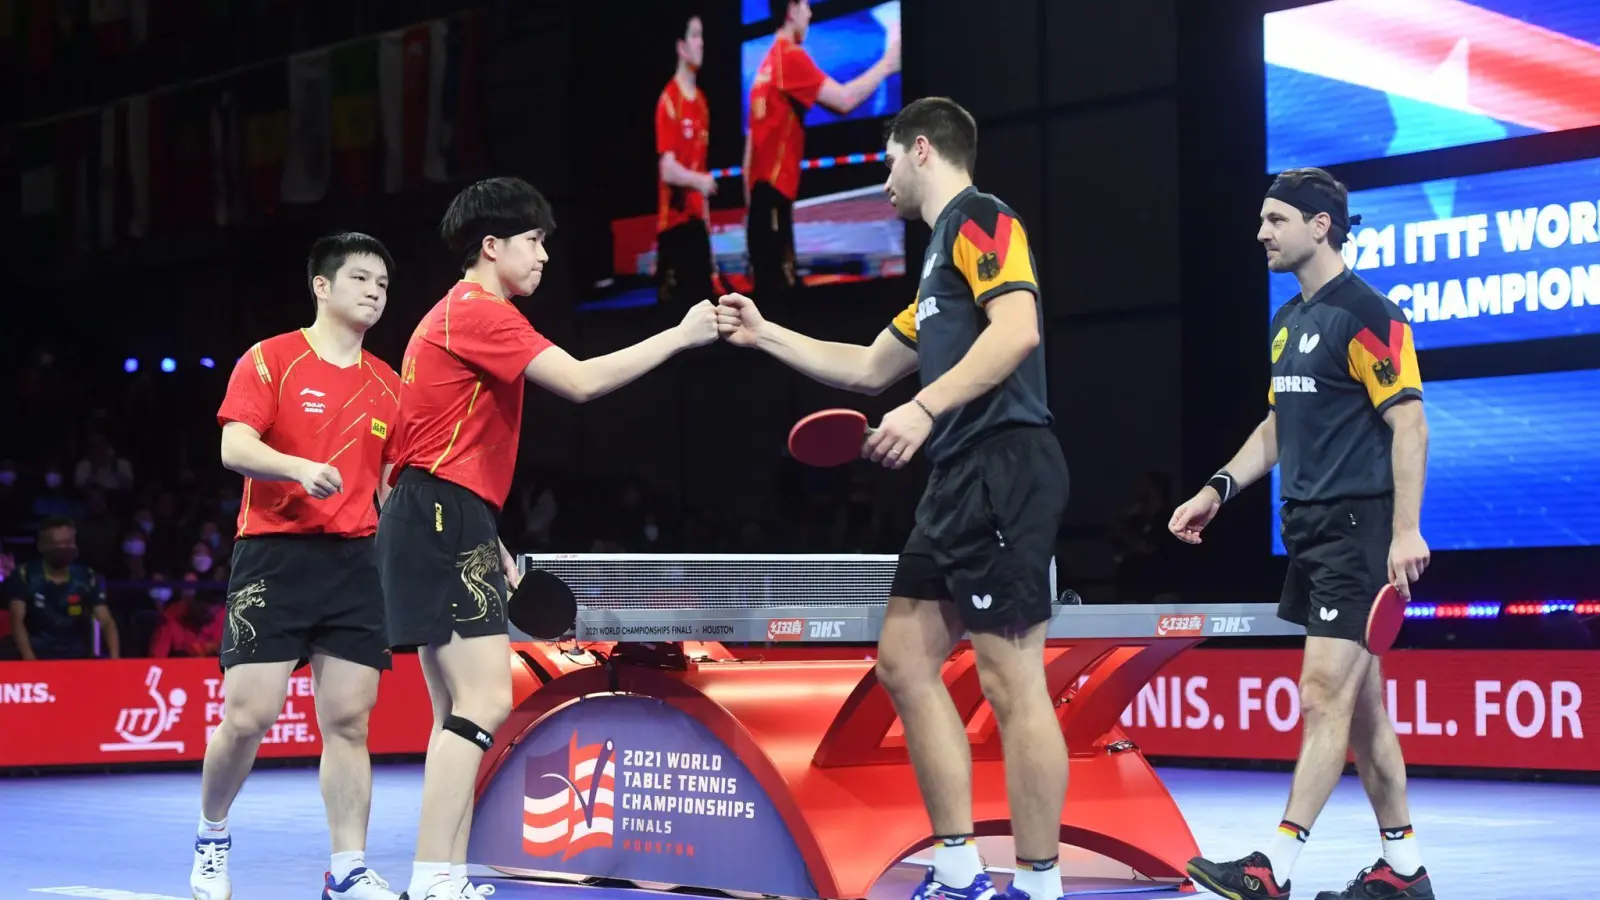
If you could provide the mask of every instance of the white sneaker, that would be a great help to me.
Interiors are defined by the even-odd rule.
[[[463,883],[459,897],[463,900],[485,900],[496,892],[495,885],[474,885],[470,880]]]
[[[399,895],[392,891],[386,881],[370,868],[359,867],[352,870],[348,877],[341,882],[335,882],[331,873],[325,874],[325,885],[321,900],[398,900]]]
[[[453,880],[444,879],[431,886],[424,895],[413,896],[409,892],[403,893],[399,896],[399,900],[459,900],[463,897],[462,890]]]
[[[195,851],[190,880],[192,897],[196,900],[231,900],[231,883],[228,873],[228,861],[231,845],[231,836],[220,840],[197,837],[194,845]]]

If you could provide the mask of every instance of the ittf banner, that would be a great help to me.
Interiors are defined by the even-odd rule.
[[[1385,701],[1408,763],[1427,766],[1600,771],[1600,652],[1541,651],[1397,651],[1384,657]],[[1304,654],[1296,650],[1198,649],[1176,657],[1147,685],[1121,717],[1121,726],[1146,756],[1295,761],[1301,745],[1298,678]]]
[[[11,662],[0,664],[0,767],[94,765],[201,760],[211,735],[221,722],[224,702],[222,673],[215,658],[144,659]],[[432,726],[430,701],[416,655],[395,655],[393,669],[381,678],[377,704],[370,718],[368,745],[373,755],[424,753]],[[303,668],[289,679],[286,701],[277,721],[269,729],[259,750],[262,757],[319,757],[322,747],[315,711],[311,669]]]

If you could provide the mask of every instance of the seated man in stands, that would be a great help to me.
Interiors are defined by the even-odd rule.
[[[104,580],[91,568],[76,563],[78,553],[75,523],[65,518],[49,518],[41,524],[38,534],[38,547],[42,558],[20,565],[4,584],[3,593],[8,602],[13,642],[22,660],[87,658],[94,655],[93,623],[100,624],[107,657],[120,657],[119,634],[108,607]]]

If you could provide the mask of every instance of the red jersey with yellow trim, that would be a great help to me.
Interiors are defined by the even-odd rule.
[[[536,331],[515,305],[475,284],[462,280],[419,323],[406,348],[401,371],[401,442],[391,484],[405,467],[417,468],[472,491],[499,512],[508,496],[517,457],[524,398],[524,369],[552,343]]]
[[[686,97],[676,77],[668,82],[658,99],[655,116],[655,141],[657,158],[670,151],[678,163],[693,172],[707,173],[707,153],[709,138],[709,110],[704,91],[696,88],[692,97]],[[691,220],[707,218],[706,196],[700,191],[668,184],[660,178],[658,167],[658,234]]]
[[[891,322],[891,333],[918,353],[921,382],[925,386],[941,377],[963,359],[988,323],[985,306],[998,297],[1017,292],[1032,295],[1041,339],[1011,374],[992,390],[939,417],[925,445],[927,455],[936,465],[1001,428],[1017,425],[1049,425],[1054,421],[1047,400],[1043,311],[1035,264],[1025,227],[1015,212],[996,198],[969,186],[950,201],[934,223],[915,300]]]
[[[827,77],[805,50],[786,37],[777,36],[754,77],[750,98],[750,137],[751,147],[749,179],[752,183],[767,182],[791,201],[797,199],[804,148],[803,116],[816,102]]]
[[[318,357],[302,329],[267,339],[251,347],[235,366],[217,417],[219,424],[238,422],[256,430],[265,444],[280,453],[331,465],[340,472],[344,490],[323,500],[312,499],[298,482],[246,479],[237,525],[238,538],[277,534],[313,534],[357,538],[373,535],[377,525],[375,496],[384,464],[394,461],[395,429],[399,416],[399,377],[389,365],[363,350],[358,364],[341,368]]]

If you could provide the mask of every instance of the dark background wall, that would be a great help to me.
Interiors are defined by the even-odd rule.
[[[1110,575],[1109,524],[1126,507],[1142,472],[1164,472],[1180,501],[1225,461],[1264,413],[1265,277],[1254,235],[1263,176],[1261,21],[1265,0],[1131,0],[1110,4],[1039,0],[904,0],[905,96],[949,95],[969,108],[981,124],[976,182],[1017,208],[1033,237],[1047,308],[1051,399],[1073,474],[1073,496],[1061,548],[1064,569],[1088,585]],[[544,287],[525,307],[536,326],[580,357],[610,351],[672,323],[677,313],[650,309],[578,314],[609,260],[609,219],[650,209],[655,171],[648,124],[655,97],[673,70],[672,42],[688,10],[705,18],[708,49],[702,79],[713,109],[712,165],[736,163],[744,140],[738,129],[738,2],[690,4],[539,0],[474,4],[452,0],[273,0],[228,4],[185,0],[180,24],[151,24],[149,46],[131,63],[65,39],[42,68],[20,40],[6,44],[6,162],[15,172],[31,131],[75,110],[426,19],[472,11],[479,16],[486,164],[406,193],[289,209],[230,228],[194,227],[178,235],[67,256],[33,222],[16,220],[17,241],[7,243],[3,328],[23,356],[42,344],[95,379],[118,380],[123,356],[203,348],[225,362],[216,373],[152,385],[144,409],[156,411],[147,430],[176,463],[211,466],[216,427],[210,419],[231,359],[260,337],[307,323],[311,310],[300,261],[311,238],[334,227],[372,231],[388,242],[399,262],[388,312],[368,345],[393,363],[414,323],[455,275],[433,231],[449,196],[475,174],[521,174],[552,197],[560,225]],[[906,399],[910,385],[864,401],[809,384],[766,359],[718,345],[682,358],[618,394],[582,408],[530,391],[521,462],[595,476],[636,476],[683,503],[757,512],[807,478],[781,462],[782,437],[797,416],[824,406],[854,404],[875,415]],[[1266,489],[1260,486],[1230,506],[1201,549],[1173,554],[1171,565],[1194,600],[1274,597],[1283,565],[1269,555]],[[869,342],[914,291],[905,279],[827,289],[771,317],[819,337]],[[1558,589],[1583,583],[1584,556],[1568,551],[1543,554],[1475,554],[1438,568],[1434,590]],[[903,531],[926,471],[919,467],[855,474]],[[827,153],[875,148],[880,124],[864,123],[817,135],[808,151]],[[1354,188],[1411,164],[1402,158],[1339,172]],[[920,259],[926,228],[910,225],[910,259]],[[16,210],[16,179],[8,178],[4,209]],[[1520,153],[1551,153],[1564,135]],[[42,439],[11,433],[0,438],[11,445]],[[1459,152],[1456,166],[1481,164]]]

